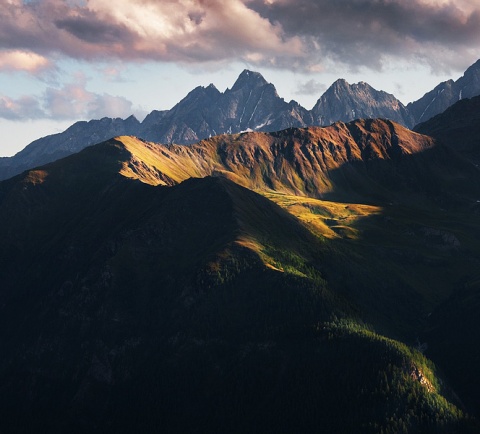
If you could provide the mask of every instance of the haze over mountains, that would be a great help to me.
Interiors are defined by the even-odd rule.
[[[294,101],[286,102],[277,93],[274,86],[268,82],[258,73],[246,70],[242,72],[233,86],[222,93],[213,85],[195,88],[186,97],[170,110],[152,112],[141,122],[132,116],[125,120],[106,118],[84,122],[78,122],[64,132],[36,140],[14,156],[0,159],[0,179],[5,179],[29,168],[52,161],[79,151],[85,147],[118,135],[132,135],[151,141],[166,143],[191,144],[208,137],[228,133],[238,133],[244,131],[261,131],[270,132],[292,127],[302,127],[316,125],[328,125],[337,121],[347,122],[360,118],[386,118],[411,128],[441,112],[460,99],[480,95],[480,60],[466,70],[463,77],[454,82],[450,80],[439,85],[420,99],[405,106],[392,95],[375,89],[363,82],[351,85],[342,79],[336,81],[319,99],[312,110],[307,110]]]

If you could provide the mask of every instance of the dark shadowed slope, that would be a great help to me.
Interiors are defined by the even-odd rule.
[[[479,319],[480,299],[480,277],[476,268],[467,273],[460,273],[455,292],[436,309],[432,313],[429,319],[429,326],[424,338],[429,342],[429,352],[443,369],[451,373],[451,379],[456,391],[461,395],[464,402],[469,408],[476,409],[480,408],[478,389],[480,384],[477,369],[480,360],[479,347],[480,337],[479,333],[480,327]],[[480,96],[460,101],[455,104],[444,112],[421,124],[416,127],[418,131],[432,136],[461,155],[473,165],[477,167],[480,163]],[[478,219],[478,212],[472,215],[472,219]],[[478,240],[478,235],[472,234],[472,240]]]
[[[410,183],[413,173],[394,163],[407,159],[407,166],[431,171],[422,155],[435,149],[431,140],[384,121],[339,124],[328,129],[288,130],[272,135],[255,133],[216,138],[194,147],[160,146],[125,137],[94,146],[72,156],[0,183],[0,412],[0,429],[9,432],[250,432],[337,432],[396,433],[476,432],[474,422],[459,410],[460,402],[441,381],[434,365],[411,345],[429,310],[450,295],[450,276],[476,267],[475,257],[465,262],[469,236],[458,233],[444,239],[448,217],[458,213],[432,208],[433,216],[417,207],[420,195],[431,201],[422,183]],[[371,193],[331,177],[353,165],[354,180],[365,179],[378,190],[386,171],[369,165],[371,161],[385,162],[395,181],[406,175],[408,182],[386,184],[382,189],[402,196],[405,205],[384,211],[380,208],[354,223],[343,220],[343,231],[334,215],[322,220],[340,235],[328,239],[315,235],[292,214],[260,195],[237,184],[232,179],[281,198],[294,191],[319,198],[326,190],[313,191],[316,184],[357,197],[371,197]],[[327,206],[351,215],[347,203],[332,205],[300,195],[298,204],[321,218]],[[439,273],[440,289],[430,289],[432,273]],[[462,219],[462,231],[476,226]],[[451,174],[457,174],[457,162],[452,158]],[[357,237],[343,236],[357,230]]]
[[[443,143],[477,164],[480,162],[480,97],[475,97],[471,99],[465,99],[458,102],[444,112],[434,117],[428,121],[420,124],[415,127],[416,131],[434,137]]]

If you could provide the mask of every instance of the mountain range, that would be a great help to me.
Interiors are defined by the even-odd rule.
[[[475,120],[457,129],[456,117],[445,112],[436,138],[416,133],[389,119],[364,119],[322,127],[290,128],[275,132],[247,132],[212,137],[191,145],[159,144],[132,136],[118,136],[43,166],[28,170],[0,183],[0,432],[102,432],[231,433],[355,432],[372,433],[477,433],[480,404],[478,366],[480,270],[480,170],[467,158],[470,149],[458,148],[442,135],[454,130],[463,137]]]
[[[294,101],[287,102],[277,94],[274,86],[266,81],[259,73],[246,70],[242,72],[231,89],[221,92],[212,84],[206,87],[198,86],[170,110],[160,111],[154,110],[140,123],[133,115],[125,120],[116,118],[77,122],[64,132],[38,139],[12,157],[0,158],[0,179],[5,179],[28,169],[77,152],[86,147],[119,135],[133,135],[149,141],[165,143],[191,144],[215,135],[254,131],[272,132],[291,127],[324,126],[339,121],[347,122],[361,118],[386,118],[410,128],[440,113],[460,99],[480,95],[480,60],[466,70],[463,76],[455,82],[451,80],[440,84],[420,99],[405,106],[391,94],[376,90],[364,82],[351,85],[342,79],[337,80],[319,99],[312,110],[307,110]]]
[[[480,432],[480,315],[480,100],[479,61],[456,82],[444,82],[415,103],[403,106],[395,97],[364,84],[337,80],[309,112],[294,101],[286,103],[260,74],[247,70],[223,94],[212,85],[195,89],[171,110],[151,112],[145,119],[104,119],[76,123],[64,132],[35,141],[11,159],[1,159],[0,220],[0,432],[97,433],[277,433],[360,432],[368,434],[426,433],[473,434]]]

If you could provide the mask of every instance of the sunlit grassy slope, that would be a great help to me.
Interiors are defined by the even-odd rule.
[[[352,204],[337,202],[327,201],[306,197],[270,192],[260,192],[266,197],[276,203],[303,222],[311,231],[320,236],[328,238],[336,238],[338,237],[356,239],[361,236],[360,229],[362,224],[362,220],[366,217],[380,214],[383,209],[382,207],[360,204]]]
[[[480,178],[477,170],[444,148],[436,146],[430,138],[419,135],[389,121],[372,120],[335,124],[330,127],[289,130],[273,134],[253,133],[214,137],[191,147],[157,145],[130,137],[117,137],[117,145],[125,149],[131,156],[122,163],[121,175],[155,185],[174,185],[192,177],[221,176],[257,192],[276,203],[299,220],[332,251],[349,262],[348,267],[364,274],[359,285],[365,289],[360,293],[347,284],[338,283],[338,291],[355,300],[374,318],[382,318],[401,330],[416,330],[437,304],[448,297],[464,276],[468,274],[478,259],[478,246],[476,235],[480,233],[476,219],[470,213],[478,207],[476,200]],[[239,235],[237,242],[257,253],[268,267],[282,271],[281,265],[271,257],[271,249],[262,244],[262,234],[275,232],[275,226],[259,228],[256,214],[245,219],[250,221],[248,235]],[[342,273],[342,267],[336,267],[339,258],[333,260],[326,272],[335,276]],[[391,292],[392,298],[380,302],[378,289],[382,285]],[[249,204],[241,204],[238,209],[250,210]]]

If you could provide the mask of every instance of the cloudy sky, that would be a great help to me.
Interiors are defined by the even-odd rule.
[[[221,91],[231,86],[244,68],[261,72],[268,81],[274,83],[280,96],[287,100],[294,99],[310,110],[326,88],[339,77],[351,82],[368,81],[374,88],[394,94],[405,104],[420,97],[440,82],[450,78],[456,79],[480,57],[480,0],[115,0],[0,0],[0,156],[12,155],[34,139],[63,130],[77,120],[97,119],[105,116],[124,117],[134,114],[140,119],[153,109],[169,109],[195,87],[212,83]]]

